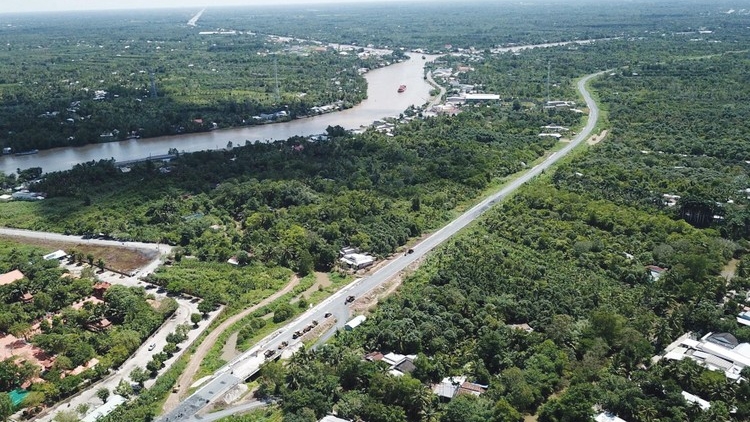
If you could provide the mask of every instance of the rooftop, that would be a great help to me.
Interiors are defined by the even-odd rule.
[[[14,270],[7,273],[0,275],[0,285],[7,285],[12,283],[25,277],[21,271],[17,270]]]

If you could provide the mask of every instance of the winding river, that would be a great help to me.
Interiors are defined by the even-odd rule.
[[[365,74],[368,86],[368,98],[352,109],[281,123],[269,124],[171,136],[167,136],[88,145],[80,147],[65,147],[41,151],[37,154],[20,156],[11,155],[0,157],[0,170],[7,174],[31,167],[40,167],[46,172],[67,170],[79,163],[113,158],[117,161],[136,160],[166,154],[172,148],[187,152],[224,148],[230,141],[235,145],[244,145],[245,141],[257,142],[285,139],[297,135],[303,136],[324,133],[327,126],[339,125],[347,129],[356,129],[385,117],[397,116],[411,105],[421,105],[428,102],[431,87],[424,79],[424,63],[433,60],[438,56],[426,55],[424,61],[421,55],[412,54],[410,60],[373,70]],[[406,91],[398,94],[397,90],[400,84],[408,85]]]

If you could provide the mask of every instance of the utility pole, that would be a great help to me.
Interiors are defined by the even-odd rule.
[[[547,80],[546,91],[547,103],[549,103],[550,99],[550,85],[551,69],[551,65],[549,61],[548,62],[548,71]]]
[[[275,80],[275,95],[277,104],[280,104],[280,99],[279,84],[278,75],[277,58],[275,54],[274,56],[274,60]]]

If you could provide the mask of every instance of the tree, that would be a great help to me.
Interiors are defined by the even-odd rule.
[[[14,407],[11,399],[8,393],[0,393],[0,420],[7,421],[9,417],[13,414]]]
[[[105,270],[105,261],[101,258],[100,257],[97,261],[97,267],[99,267],[102,272]]]
[[[128,397],[133,394],[133,389],[130,383],[129,383],[124,379],[123,378],[115,389],[115,393],[122,396],[127,398]]]
[[[110,391],[108,388],[102,387],[103,388],[99,388],[96,392],[97,397],[104,403],[105,403],[110,395]],[[131,372],[131,376],[132,378],[132,374]]]
[[[131,371],[130,375],[130,379],[138,384],[142,386],[145,381],[149,379],[149,375],[146,370],[140,367],[136,367]]]
[[[193,322],[194,327],[197,327],[200,322],[201,320],[202,322],[203,316],[199,313],[192,313],[190,317],[192,324]]]
[[[273,320],[274,323],[279,323],[284,321],[294,315],[294,311],[292,307],[287,303],[283,303],[276,307],[274,311]]]

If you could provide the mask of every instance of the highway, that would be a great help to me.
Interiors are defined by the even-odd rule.
[[[261,341],[257,345],[218,370],[209,381],[172,411],[157,420],[161,422],[198,421],[205,420],[195,415],[208,404],[220,398],[232,388],[257,372],[261,364],[265,361],[264,352],[268,350],[276,351],[281,342],[288,342],[288,349],[293,347],[301,340],[292,338],[293,333],[307,326],[314,320],[323,321],[325,313],[331,312],[337,320],[335,328],[343,327],[350,317],[349,305],[344,303],[347,296],[359,297],[378,287],[441,244],[475,220],[496,203],[502,200],[526,183],[543,172],[575,148],[590,136],[599,119],[599,109],[585,86],[588,81],[604,72],[584,76],[578,83],[577,87],[589,108],[588,121],[578,135],[560,150],[551,154],[543,161],[527,171],[498,191],[480,202],[412,248],[413,252],[396,258],[367,277],[356,280]]]

